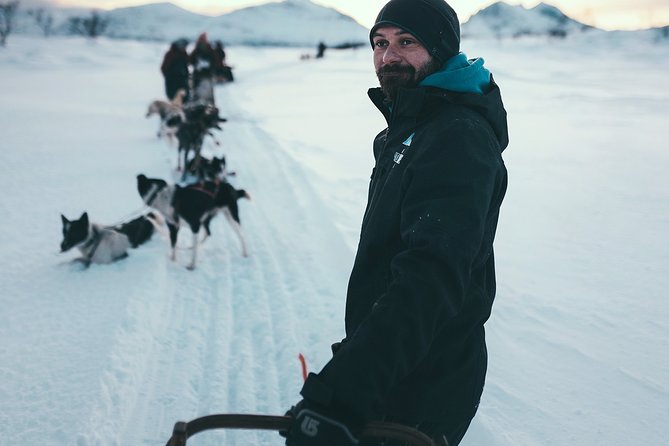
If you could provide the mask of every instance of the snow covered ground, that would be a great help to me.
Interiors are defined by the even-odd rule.
[[[77,253],[59,254],[60,213],[76,219],[85,209],[94,221],[112,225],[136,213],[143,206],[134,188],[137,173],[171,179],[177,152],[156,139],[157,120],[143,118],[149,101],[163,95],[159,64],[166,47],[153,43],[10,36],[7,48],[0,51],[0,190],[0,235],[0,445],[163,445],[175,421],[224,412],[281,414],[297,400],[302,378],[297,353],[305,354],[311,370],[318,370],[329,358],[329,344],[342,338],[345,288],[354,253],[372,160],[371,139],[385,124],[364,94],[375,82],[369,50],[327,52],[324,60],[299,61],[300,54],[309,50],[228,48],[237,82],[217,88],[217,101],[228,120],[221,135],[222,149],[209,144],[207,151],[226,154],[235,185],[248,190],[254,199],[239,203],[251,256],[243,259],[238,241],[223,218],[215,220],[195,271],[186,271],[188,252],[180,251],[176,264],[168,259],[167,243],[160,235],[119,263],[82,270],[69,262]],[[484,399],[463,446],[494,446],[663,444],[669,432],[669,308],[665,298],[669,283],[669,206],[667,125],[669,121],[669,47],[631,39],[608,44],[603,41],[466,41],[463,48],[470,56],[484,56],[501,88],[509,112],[511,143],[505,155],[511,179],[496,239],[499,292],[488,330],[490,365]],[[193,445],[280,445],[283,441],[273,433],[215,432],[192,437]]]

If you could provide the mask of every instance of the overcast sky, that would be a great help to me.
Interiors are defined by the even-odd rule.
[[[546,0],[545,2],[557,6],[568,15],[582,22],[606,29],[634,29],[669,25],[669,0]],[[313,0],[314,3],[335,8],[344,13],[351,16],[364,26],[370,27],[377,13],[387,0]],[[221,14],[241,7],[267,3],[269,0],[171,0],[171,2],[191,11],[213,15]],[[162,0],[20,0],[24,6],[38,1],[65,6],[77,6],[107,9],[157,2]],[[463,22],[479,10],[495,2],[488,0],[452,0],[448,3],[454,8]],[[508,0],[509,4],[521,4],[527,7],[532,7],[540,1]]]

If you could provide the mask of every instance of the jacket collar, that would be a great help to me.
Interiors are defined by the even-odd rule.
[[[384,116],[389,125],[395,118],[417,118],[420,114],[424,107],[427,92],[426,88],[400,88],[395,101],[391,103],[387,101],[380,87],[368,89],[368,95],[372,101]]]
[[[485,94],[463,93],[451,91],[433,87],[419,87],[400,89],[394,102],[389,104],[379,86],[368,90],[368,94],[373,103],[382,113],[386,119],[388,126],[398,118],[420,120],[421,116],[425,116],[435,107],[444,102],[465,107],[477,113],[490,124],[497,138],[502,150],[506,148],[509,142],[506,112],[503,105],[499,88],[491,76],[489,89]]]

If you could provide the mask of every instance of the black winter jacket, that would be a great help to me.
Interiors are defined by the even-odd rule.
[[[346,309],[346,337],[332,358],[319,374],[311,374],[302,389],[304,398],[363,421],[386,418],[415,422],[458,415],[473,416],[482,392],[487,363],[483,324],[489,318],[495,293],[493,243],[500,207],[507,187],[507,173],[501,154],[508,143],[506,115],[498,88],[494,82],[486,95],[457,93],[430,87],[422,87],[400,90],[391,110],[384,104],[381,89],[370,89],[369,96],[387,118],[388,126],[374,141],[375,166],[372,175],[357,254],[349,282]]]

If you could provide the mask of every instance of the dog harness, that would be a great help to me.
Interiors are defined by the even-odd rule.
[[[209,183],[201,182],[196,183],[188,186],[189,189],[201,192],[209,196],[214,200],[220,189],[220,180],[216,180]],[[205,188],[206,184],[211,184],[212,182],[216,187],[212,190]]]
[[[87,253],[85,258],[90,262],[103,238],[99,237],[99,232],[94,226],[90,226],[90,234],[89,236],[79,250],[83,253]]]

